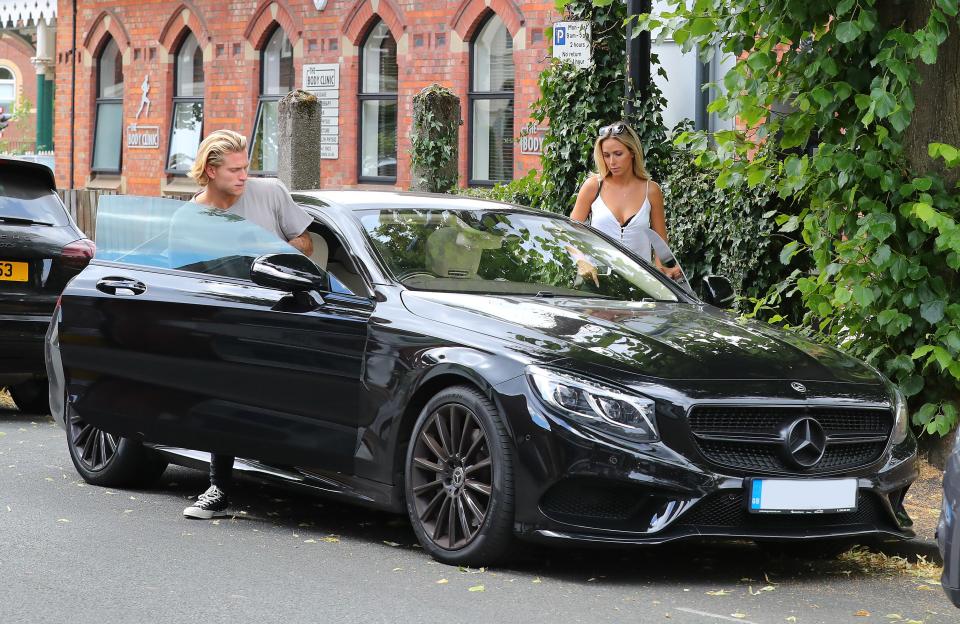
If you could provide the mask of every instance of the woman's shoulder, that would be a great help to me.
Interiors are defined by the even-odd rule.
[[[662,190],[660,186],[657,182],[652,179],[648,179],[648,190],[649,194],[655,197],[657,196],[662,197]]]
[[[592,173],[587,176],[581,187],[581,190],[591,190],[595,191],[599,188],[600,184],[600,178],[599,174]]]

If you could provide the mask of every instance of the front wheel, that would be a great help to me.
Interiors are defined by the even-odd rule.
[[[513,538],[514,499],[511,442],[495,405],[473,387],[458,386],[442,390],[427,403],[415,424],[407,451],[405,471],[405,491],[408,514],[421,545],[437,560],[450,565],[485,566],[505,558]]]
[[[67,410],[66,435],[70,457],[77,471],[86,482],[96,485],[111,487],[146,485],[156,481],[166,468],[167,462],[153,451],[136,442],[104,431],[86,422],[68,406]]]

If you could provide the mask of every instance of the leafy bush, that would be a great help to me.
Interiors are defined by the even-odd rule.
[[[491,187],[473,187],[456,189],[456,193],[467,196],[505,202],[530,207],[541,207],[543,188],[535,170],[531,170],[526,176],[514,180],[506,184],[497,184]]]
[[[671,247],[679,259],[692,285],[698,288],[704,275],[713,274],[727,276],[737,293],[741,311],[753,313],[757,301],[766,295],[770,285],[783,281],[791,272],[791,268],[780,263],[779,256],[784,245],[794,239],[778,231],[774,215],[796,210],[777,196],[776,187],[761,184],[753,189],[742,183],[721,188],[716,187],[717,171],[696,165],[694,154],[687,150],[677,148],[665,164],[662,185]],[[767,316],[774,314],[786,319],[799,320],[799,298],[788,298],[776,307],[769,306],[763,310]]]

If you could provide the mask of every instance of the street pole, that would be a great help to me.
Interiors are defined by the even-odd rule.
[[[651,78],[650,67],[651,41],[649,31],[641,31],[635,28],[635,16],[651,12],[651,0],[626,0],[627,6],[627,15],[629,20],[626,31],[626,48],[627,68],[625,86],[625,104],[624,108],[626,120],[632,123],[636,122],[637,112],[634,106],[634,100],[638,98],[642,99],[646,96]]]

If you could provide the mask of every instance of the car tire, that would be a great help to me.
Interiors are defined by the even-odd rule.
[[[21,412],[32,414],[39,414],[44,415],[49,413],[49,408],[48,385],[46,379],[32,379],[9,387],[8,389],[13,400]]]
[[[154,482],[162,475],[168,463],[154,451],[135,441],[108,433],[86,422],[67,405],[66,434],[69,454],[77,471],[86,482],[97,486],[116,487],[145,486]]]
[[[418,539],[425,550],[442,563],[461,566],[485,566],[504,560],[513,542],[514,496],[511,440],[497,409],[490,400],[473,387],[455,386],[441,391],[428,402],[414,425],[406,455],[404,487],[408,514]]]

